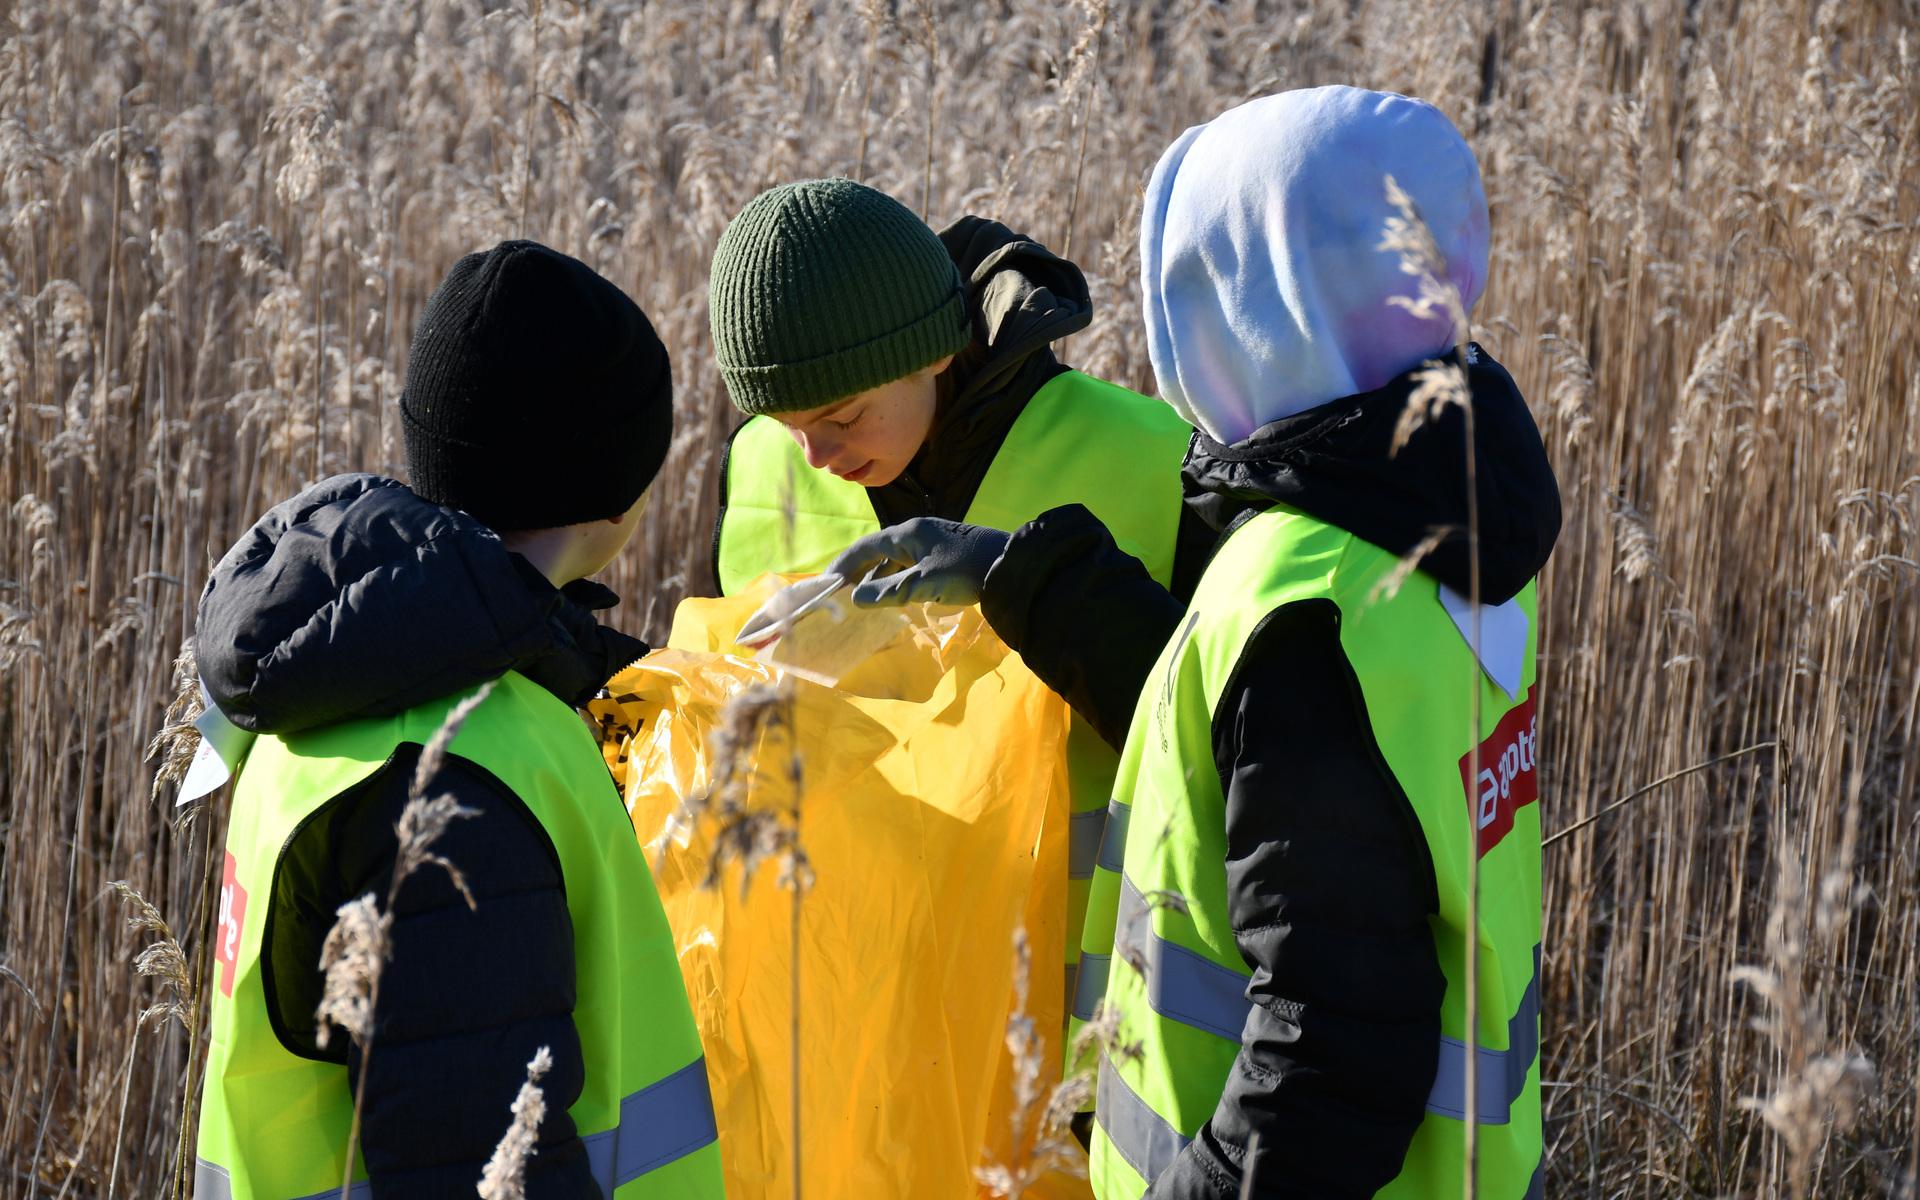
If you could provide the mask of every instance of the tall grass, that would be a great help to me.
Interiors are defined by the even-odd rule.
[[[1768,740],[1778,747],[1682,775],[1548,849],[1545,1071],[1552,1195],[1911,1195],[1920,1148],[1920,619],[1920,366],[1911,296],[1920,291],[1920,89],[1913,0],[1626,3],[1176,0],[1154,5],[736,3],[395,0],[18,0],[0,15],[0,961],[0,1194],[157,1197],[175,1176],[179,1112],[195,1056],[177,1022],[137,1027],[156,997],[108,882],[128,880],[178,933],[193,978],[205,978],[220,806],[189,822],[149,795],[144,747],[173,697],[168,670],[209,564],[270,503],[335,470],[400,470],[393,406],[413,316],[454,256],[505,236],[532,235],[588,260],[639,299],[674,352],[681,428],[642,538],[612,571],[630,628],[660,634],[676,598],[705,583],[716,441],[730,423],[704,334],[707,255],[728,217],[760,187],[808,174],[855,173],[944,219],[977,210],[1073,251],[1092,279],[1101,320],[1063,348],[1077,366],[1149,389],[1135,295],[1138,186],[1177,131],[1235,101],[1281,87],[1342,80],[1424,95],[1452,114],[1480,153],[1494,214],[1494,271],[1474,329],[1533,399],[1564,487],[1568,526],[1544,585],[1544,808],[1550,830],[1587,818],[1648,782]],[[1870,1060],[1851,1133],[1809,1069]],[[1808,901],[1834,877],[1850,880],[1839,908]]]

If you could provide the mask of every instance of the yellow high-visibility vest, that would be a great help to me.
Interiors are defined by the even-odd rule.
[[[643,851],[591,733],[570,706],[517,673],[508,673],[467,719],[449,750],[497,776],[539,820],[559,858],[573,932],[577,999],[573,1017],[586,1067],[585,1087],[570,1110],[603,1193],[614,1200],[720,1200],[723,1184],[705,1063],[668,927]],[[295,1055],[275,1036],[263,991],[262,934],[279,858],[301,824],[335,797],[373,775],[400,745],[428,743],[459,697],[454,695],[393,717],[349,721],[285,737],[262,736],[252,747],[236,787],[227,839],[212,989],[211,1037],[198,1144],[195,1200],[304,1200],[338,1196],[344,1174],[353,1102],[345,1065]],[[503,1134],[511,1117],[504,1101],[499,1116]],[[356,1161],[353,1178],[365,1181],[365,1165]],[[352,1194],[372,1194],[363,1181]]]
[[[1122,1038],[1144,1052],[1101,1061],[1091,1179],[1100,1200],[1136,1200],[1213,1116],[1242,1042],[1249,968],[1233,937],[1227,897],[1225,800],[1214,758],[1212,718],[1253,631],[1277,608],[1302,601],[1329,600],[1339,608],[1340,645],[1358,680],[1374,739],[1420,822],[1432,860],[1440,908],[1432,926],[1446,986],[1428,1110],[1398,1176],[1378,1196],[1454,1198],[1463,1192],[1465,1113],[1476,1113],[1480,1200],[1519,1200],[1543,1195],[1539,1054],[1541,845],[1535,759],[1535,585],[1516,597],[1528,625],[1523,674],[1514,695],[1488,677],[1447,613],[1436,580],[1416,571],[1393,597],[1375,596],[1375,585],[1396,566],[1396,556],[1295,509],[1277,505],[1236,529],[1208,564],[1181,628],[1165,648],[1139,701],[1125,746],[1093,892],[1081,978],[1118,1011]],[[1478,939],[1476,1029],[1466,1028],[1466,939]],[[1480,772],[1471,778],[1471,687],[1481,689]],[[1468,870],[1479,854],[1477,924],[1468,926]],[[1465,1091],[1468,1054],[1477,1060],[1474,1096]],[[1183,906],[1150,905],[1145,898],[1177,893]],[[1114,954],[1116,925],[1128,952]]]

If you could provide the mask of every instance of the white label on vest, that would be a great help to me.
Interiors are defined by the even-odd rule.
[[[203,680],[200,685],[203,710],[194,723],[202,737],[178,795],[176,806],[183,806],[209,794],[227,782],[239,769],[256,735],[233,724],[212,702]]]
[[[1473,651],[1484,672],[1513,700],[1519,700],[1524,670],[1528,631],[1528,617],[1516,598],[1498,606],[1479,605],[1480,644],[1476,646],[1473,634],[1473,606],[1470,600],[1442,584],[1438,589],[1440,601],[1463,639]]]

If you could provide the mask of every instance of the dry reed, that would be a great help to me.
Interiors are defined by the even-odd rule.
[[[794,717],[794,683],[787,678],[775,683],[751,685],[730,699],[709,738],[710,785],[684,799],[669,828],[710,824],[712,850],[703,887],[718,887],[729,867],[738,867],[742,899],[762,864],[771,862],[778,866],[777,885],[789,893],[789,1061],[790,1197],[800,1200],[803,1191],[804,1119],[802,1076],[802,1034],[804,1026],[802,967],[804,898],[815,877],[802,840],[805,777],[804,758]],[[760,785],[771,783],[773,797],[786,797],[786,805],[769,804],[756,794]]]
[[[537,1152],[540,1125],[544,1121],[546,1109],[544,1092],[538,1085],[552,1065],[551,1048],[542,1045],[527,1066],[527,1076],[510,1107],[512,1119],[484,1169],[477,1186],[478,1200],[524,1200],[525,1161]]]
[[[852,173],[926,208],[932,222],[979,210],[1075,252],[1101,315],[1062,355],[1097,374],[1150,389],[1137,306],[1137,185],[1173,135],[1233,102],[1276,88],[1342,80],[1427,96],[1453,115],[1480,155],[1493,212],[1494,264],[1474,332],[1532,398],[1565,492],[1566,530],[1543,584],[1543,803],[1549,830],[1580,827],[1548,849],[1545,1050],[1550,1195],[1747,1196],[1786,1194],[1805,1176],[1820,1196],[1911,1195],[1920,1162],[1920,564],[1920,363],[1909,297],[1920,290],[1920,80],[1911,0],[1552,2],[1180,0],[1112,6],[1096,38],[1085,10],[1030,0],[852,8],[787,2],[540,4],[478,2],[21,0],[0,17],[0,826],[0,1195],[165,1196],[179,1176],[200,1054],[195,1036],[170,1023],[134,1040],[148,997],[105,885],[124,878],[175,928],[190,979],[205,979],[224,797],[182,824],[142,754],[174,695],[168,671],[208,566],[261,510],[326,472],[401,469],[393,407],[412,321],[447,262],[494,239],[527,232],[594,264],[638,298],[674,351],[680,430],[641,538],[610,576],[629,599],[615,619],[657,637],[678,597],[706,584],[715,447],[730,423],[705,336],[705,265],[724,221],[760,187],[809,174]],[[1767,957],[1783,849],[1808,881],[1847,871],[1870,899],[1806,935],[1798,976],[1826,1022],[1818,1043],[1868,1058],[1880,1082],[1804,1151],[1737,1099],[1778,1095],[1792,1056],[1748,1021],[1762,1006],[1730,973]],[[1602,818],[1604,806],[1666,776],[1667,785]]]

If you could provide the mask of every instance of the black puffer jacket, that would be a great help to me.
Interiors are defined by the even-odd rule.
[[[1438,903],[1426,841],[1402,792],[1383,766],[1331,604],[1317,600],[1284,607],[1261,624],[1212,720],[1214,760],[1226,801],[1228,894],[1232,927],[1251,972],[1252,1012],[1239,1056],[1215,1115],[1148,1192],[1156,1200],[1232,1198],[1251,1167],[1261,1197],[1369,1197],[1398,1173],[1430,1092],[1444,985],[1428,921]],[[1457,409],[1425,427],[1395,456],[1391,437],[1412,385],[1404,376],[1383,388],[1274,423],[1232,447],[1195,435],[1184,469],[1189,508],[1222,534],[1246,517],[1283,501],[1397,554],[1412,550],[1434,527],[1466,528],[1464,417]],[[1114,744],[1120,744],[1147,674],[1184,612],[1186,598],[1160,589],[1083,508],[1050,511],[1018,532],[987,578],[983,605],[994,628]],[[1482,596],[1491,604],[1508,600],[1542,569],[1560,530],[1560,496],[1536,427],[1508,373],[1475,346],[1468,371],[1474,405]],[[1462,535],[1427,556],[1422,569],[1467,593],[1469,560]],[[1257,1159],[1245,1153],[1257,1133]]]
[[[963,281],[973,337],[939,379],[936,420],[922,449],[897,479],[867,493],[882,528],[924,515],[962,521],[1013,424],[1041,387],[1068,369],[1053,352],[1051,343],[1087,328],[1095,313],[1086,281],[1078,266],[997,221],[966,215],[938,233]],[[1187,561],[1201,559],[1213,539],[1198,519],[1181,525],[1176,576]],[[720,508],[714,534],[714,579],[718,578],[719,523],[726,518],[728,444],[720,477]]]
[[[559,590],[473,518],[423,501],[397,482],[368,475],[331,478],[273,509],[220,561],[201,599],[196,636],[200,667],[214,701],[236,724],[263,734],[286,734],[356,717],[390,715],[517,670],[572,705],[582,704],[616,670],[644,654],[644,644],[599,625],[591,614],[616,602],[611,591],[584,581]],[[557,854],[535,816],[492,773],[452,755],[432,785],[479,814],[454,823],[435,848],[463,871],[476,903],[471,911],[442,872],[430,868],[410,876],[398,896],[368,1065],[361,1141],[375,1197],[469,1197],[506,1124],[527,1063],[543,1044],[554,1054],[538,1153],[528,1164],[526,1196],[569,1200],[600,1196],[567,1109],[580,1093],[586,1069],[575,1028],[572,929]],[[315,1037],[320,947],[340,905],[369,892],[385,900],[392,874],[397,823],[420,747],[403,745],[373,777],[324,804],[283,851],[268,904],[262,959],[270,1025],[291,1053],[348,1065],[350,1087],[360,1083],[361,1055],[336,1036],[323,1051]],[[605,803],[620,803],[610,778]]]

